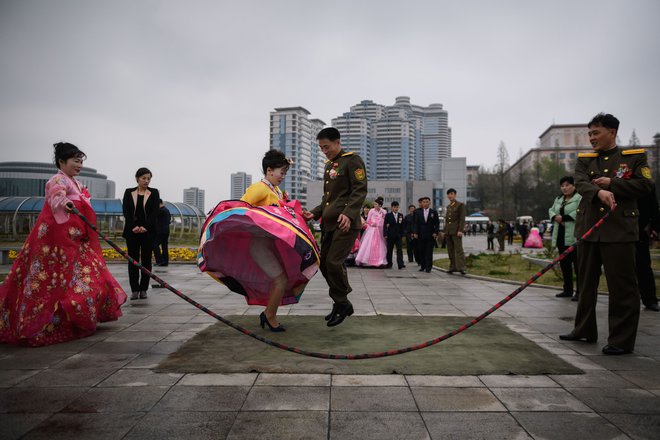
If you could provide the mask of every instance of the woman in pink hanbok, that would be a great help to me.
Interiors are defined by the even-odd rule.
[[[543,248],[542,238],[539,231],[538,227],[533,227],[530,232],[527,239],[524,244],[524,247],[529,248]]]
[[[108,270],[103,257],[97,234],[77,216],[70,213],[73,204],[92,224],[96,224],[96,216],[91,206],[89,193],[74,177],[80,173],[85,155],[74,145],[67,143],[59,143],[55,146],[55,163],[60,171],[46,183],[46,197],[42,210],[0,290],[0,342],[21,345],[40,346],[63,342],[94,334],[98,322],[117,320],[122,315],[120,307],[126,300],[126,294]]]
[[[356,257],[356,264],[359,266],[379,267],[387,265],[386,252],[386,241],[383,232],[384,219],[386,214],[382,207],[384,201],[382,197],[378,197],[374,202],[374,206],[369,212],[366,223],[367,227],[363,235],[358,253]]]

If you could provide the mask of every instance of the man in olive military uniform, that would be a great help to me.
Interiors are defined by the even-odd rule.
[[[594,153],[579,153],[575,171],[575,180],[577,191],[582,197],[576,216],[575,237],[579,238],[591,228],[606,212],[611,211],[610,216],[585,240],[578,245],[579,298],[574,330],[567,334],[559,336],[561,340],[595,342],[598,336],[596,318],[597,289],[602,265],[605,272],[609,294],[608,318],[609,324],[608,344],[601,350],[608,355],[618,355],[633,352],[640,313],[640,297],[636,278],[635,255],[635,244],[638,239],[638,216],[637,199],[646,196],[652,189],[651,173],[643,149],[621,150],[616,146],[616,138],[619,125],[618,119],[611,115],[602,113],[595,116],[588,125],[588,134]]]
[[[466,268],[465,257],[462,243],[463,231],[465,227],[466,209],[465,204],[456,200],[456,190],[451,188],[447,191],[447,195],[450,202],[446,209],[444,233],[446,240],[450,262],[450,266],[448,272],[452,273],[459,270],[462,274],[466,274]]]
[[[328,159],[324,171],[323,197],[320,204],[310,211],[304,211],[304,217],[308,220],[321,218],[322,237],[320,261],[320,269],[329,286],[329,294],[334,303],[332,310],[325,318],[328,326],[335,326],[354,313],[353,307],[347,297],[352,290],[349,283],[344,262],[354,244],[361,227],[360,212],[367,194],[367,180],[364,162],[357,154],[346,152],[341,148],[340,133],[336,128],[328,127],[320,131],[317,136],[320,148]]]

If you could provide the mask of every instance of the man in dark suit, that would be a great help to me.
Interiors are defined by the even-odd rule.
[[[435,210],[430,208],[430,197],[422,197],[420,200],[421,207],[415,213],[415,222],[413,228],[413,237],[418,241],[418,245],[420,261],[421,271],[431,272],[433,260],[433,251],[439,231],[439,217]]]
[[[404,219],[404,230],[406,238],[406,244],[407,250],[408,262],[415,262],[414,258],[416,254],[415,250],[416,246],[415,240],[413,237],[413,229],[415,209],[415,205],[410,205],[408,208],[408,213]]]
[[[402,238],[404,234],[404,218],[403,214],[399,212],[399,204],[396,200],[391,203],[391,212],[387,213],[384,220],[384,225],[383,232],[387,242],[387,267],[392,268],[392,255],[394,247],[396,246],[397,252],[397,261],[398,269],[402,269],[405,268],[402,249]]]
[[[156,235],[154,243],[154,255],[157,266],[168,266],[169,260],[168,247],[171,218],[170,212],[164,204],[162,200],[159,201],[159,209],[157,214]]]
[[[651,193],[637,201],[639,212],[638,222],[639,224],[639,239],[636,244],[636,262],[637,278],[642,302],[647,310],[659,312],[660,308],[656,294],[655,278],[651,264],[651,260],[649,247],[653,239],[657,238],[660,227],[660,212],[654,185]]]
[[[606,276],[609,293],[608,315],[609,327],[608,343],[601,351],[607,355],[620,355],[632,352],[634,348],[640,312],[640,296],[637,283],[635,261],[635,243],[639,240],[637,199],[645,197],[652,191],[651,172],[643,149],[620,150],[616,144],[619,121],[613,115],[600,113],[588,123],[588,135],[594,151],[578,155],[575,172],[576,191],[582,196],[576,215],[575,237],[582,237],[609,209],[610,215],[595,231],[578,246],[579,297],[574,329],[568,334],[560,335],[561,340],[596,342],[598,335],[596,317],[597,292],[602,265]]]

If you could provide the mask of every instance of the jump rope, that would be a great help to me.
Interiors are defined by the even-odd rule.
[[[69,208],[75,214],[115,250],[136,267],[159,284],[195,307],[228,326],[233,328],[242,333],[266,344],[284,350],[311,357],[326,359],[345,360],[371,359],[392,356],[415,351],[432,346],[463,332],[496,311],[515,297],[535,281],[555,266],[568,255],[576,249],[577,245],[591,235],[594,231],[600,227],[605,220],[615,210],[616,206],[609,211],[573,244],[551,262],[516,289],[479,316],[457,328],[439,337],[417,344],[393,350],[358,354],[339,354],[316,352],[274,341],[230,321],[192,299],[188,296],[169,284],[137,262],[106,236],[101,233],[94,224],[93,224],[71,204]]]

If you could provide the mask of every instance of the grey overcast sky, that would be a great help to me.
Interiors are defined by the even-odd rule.
[[[627,145],[633,128],[644,145],[660,130],[660,2],[656,0],[557,0],[550,2],[527,0],[472,1],[408,0],[263,1],[47,0],[0,0],[0,161],[51,161],[53,142],[64,140],[74,143],[88,154],[87,164],[117,182],[117,198],[133,183],[136,168],[147,165],[154,173],[153,183],[167,201],[182,201],[182,189],[193,185],[205,189],[207,209],[229,195],[230,173],[244,170],[259,179],[262,154],[268,147],[269,114],[275,107],[302,106],[327,123],[365,98],[390,106],[397,96],[409,96],[415,105],[444,104],[453,132],[453,157],[467,157],[468,164],[494,166],[499,141],[505,141],[512,161],[536,144],[539,136],[550,124],[585,123],[599,111],[611,112],[621,119],[620,138]]]

